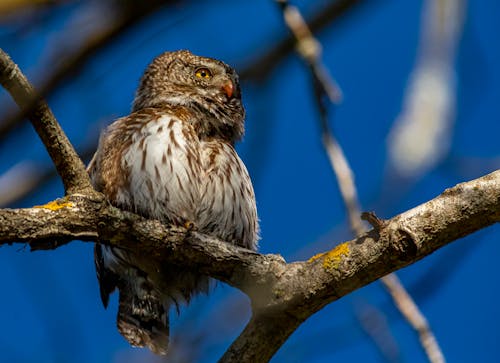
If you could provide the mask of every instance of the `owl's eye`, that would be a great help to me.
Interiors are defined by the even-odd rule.
[[[207,68],[201,67],[203,68],[198,68],[195,73],[196,77],[205,79],[209,79],[213,76],[212,75],[211,71]]]

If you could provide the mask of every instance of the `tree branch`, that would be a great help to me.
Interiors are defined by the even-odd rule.
[[[0,210],[0,243],[28,242],[33,249],[52,249],[75,239],[90,241],[96,240],[139,253],[143,253],[166,262],[189,266],[242,290],[251,297],[254,316],[240,336],[227,351],[220,362],[228,362],[231,357],[238,357],[239,362],[267,362],[296,328],[311,315],[335,300],[387,274],[417,261],[456,239],[500,221],[500,170],[483,177],[451,188],[432,200],[381,223],[379,227],[353,240],[343,243],[332,250],[312,257],[307,261],[287,263],[278,255],[264,255],[229,244],[206,235],[179,227],[162,225],[159,221],[149,220],[113,207],[105,202],[81,195],[74,195],[34,208]]]
[[[33,87],[18,67],[4,51],[0,48],[0,83],[11,95],[15,101],[22,110],[30,108],[28,116],[32,124],[45,146],[63,182],[67,194],[71,194],[79,192],[84,192],[91,193],[93,189],[83,163],[76,153],[45,101],[41,100],[36,102],[36,106],[31,109],[33,101],[39,99]]]

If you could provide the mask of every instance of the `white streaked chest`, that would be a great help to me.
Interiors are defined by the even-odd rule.
[[[190,126],[175,118],[166,115],[149,122],[132,135],[132,141],[131,145],[124,155],[122,162],[123,169],[129,172],[129,187],[132,204],[136,211],[158,219],[167,220],[178,223],[182,223],[188,220],[192,221],[195,217],[196,202],[200,199],[200,177],[201,171],[199,151],[199,142]]]
[[[223,142],[214,140],[214,141],[201,142],[202,148],[201,156],[205,176],[202,180],[202,194],[198,216],[200,228],[208,233],[213,234],[226,241],[242,245],[248,248],[255,249],[258,236],[257,218],[254,191],[246,167],[231,145]]]
[[[127,175],[128,184],[117,193],[117,202],[122,205],[127,205],[135,212],[164,221],[182,225],[187,221],[193,222],[199,231],[213,235],[229,242],[238,244],[254,249],[258,238],[258,227],[254,193],[247,170],[231,145],[220,140],[200,141],[190,124],[168,115],[164,115],[146,123],[142,127],[134,129],[131,135],[130,145],[123,154],[122,169]]]

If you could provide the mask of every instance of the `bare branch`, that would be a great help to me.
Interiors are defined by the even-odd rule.
[[[43,100],[38,100],[38,96],[32,86],[19,68],[4,51],[0,48],[0,82],[5,89],[9,92],[21,109],[31,108],[32,103],[36,100],[36,106],[29,112],[28,116],[32,124],[45,146],[65,186],[66,193],[71,194],[84,191],[89,192],[93,190],[91,186],[89,178],[85,170],[83,163],[76,153],[48,106]]]
[[[231,258],[240,260],[237,264],[243,264],[242,270],[249,269],[251,265],[264,262],[265,256],[218,240],[197,232],[187,234],[184,228],[164,225],[157,221],[145,219],[132,213],[122,211],[107,204],[81,195],[67,197],[38,207],[19,209],[0,209],[0,244],[19,242],[27,242],[31,244],[48,239],[56,239],[60,242],[75,239],[90,241],[99,238],[121,248],[146,250],[155,256],[174,263],[190,261],[192,265],[201,265],[204,269],[212,271],[234,269]],[[354,250],[364,255],[367,247],[373,247],[375,254],[362,263],[366,267],[382,257],[394,262],[397,266],[372,266],[376,268],[383,267],[384,272],[401,267],[419,259],[450,242],[494,223],[500,221],[500,169],[486,176],[452,187],[432,200],[388,220],[380,231],[372,231],[357,239],[346,243],[349,249],[345,255],[334,255],[333,252],[339,253],[339,247],[327,253],[315,256],[307,262],[288,264],[293,265],[307,264],[315,267],[319,261],[326,263],[338,258],[338,270],[345,264],[354,265],[361,256],[353,256]],[[219,260],[221,255],[228,260],[225,269]],[[386,249],[398,247],[396,255]],[[231,282],[229,278],[217,274],[223,281]],[[407,261],[397,261],[400,256],[408,257]],[[412,242],[414,246],[406,246],[405,242]],[[287,276],[277,276],[285,281]],[[276,258],[280,265],[283,258]],[[176,254],[167,253],[176,250]],[[270,272],[276,268],[269,267]],[[384,246],[380,243],[390,243]]]
[[[157,258],[164,258],[164,255],[169,255],[168,261],[179,264],[185,264],[186,260],[191,261],[203,271],[208,268],[213,276],[251,294],[248,285],[254,276],[260,276],[261,272],[252,270],[256,266],[261,268],[276,262],[285,264],[281,257],[272,255],[267,256],[226,243],[203,234],[180,227],[162,225],[159,221],[145,219],[134,214],[122,211],[110,205],[102,198],[77,194],[53,201],[43,206],[20,209],[0,209],[0,244],[16,242],[28,242],[33,250],[45,250],[57,248],[75,239],[85,241],[97,241]],[[186,240],[193,241],[192,249],[184,250]],[[204,260],[208,252],[212,266],[205,266]],[[206,246],[212,246],[208,251]]]
[[[443,355],[436,339],[424,315],[420,311],[414,301],[403,286],[395,274],[391,274],[384,277],[384,285],[393,298],[399,309],[407,319],[411,319],[411,326],[415,328],[420,337],[421,344],[425,351],[430,362],[435,363],[444,363],[445,359]]]
[[[327,69],[321,61],[321,56],[322,50],[320,44],[313,35],[306,22],[303,18],[297,7],[290,5],[287,0],[275,0],[280,6],[283,13],[284,20],[295,38],[296,44],[296,50],[310,68],[315,84],[315,88],[319,88],[317,95],[323,96],[325,95],[329,98],[331,102],[337,103],[341,101],[341,92],[335,81],[329,74]]]
[[[250,362],[261,363],[268,362],[276,352],[303,321],[287,314],[282,312],[278,314],[273,312],[269,314],[261,313],[254,314],[244,330],[217,363]]]

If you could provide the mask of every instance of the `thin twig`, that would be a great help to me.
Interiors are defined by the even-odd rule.
[[[391,295],[398,308],[410,323],[413,328],[418,332],[420,341],[428,357],[430,362],[436,363],[441,362],[445,362],[445,358],[442,353],[429,325],[425,317],[421,312],[410,295],[407,292],[395,273],[391,273],[383,278],[383,285]]]
[[[49,108],[46,102],[40,99],[33,87],[18,67],[4,51],[0,48],[0,82],[5,89],[9,92],[22,111],[31,108],[28,114],[29,119],[45,146],[63,182],[67,194],[72,194],[83,191],[91,192],[93,189],[83,163],[80,159]],[[35,107],[31,106],[35,103]]]
[[[239,73],[242,79],[246,79],[261,80],[267,78],[277,64],[293,51],[296,44],[295,40],[293,36],[287,36],[275,44],[267,51],[261,54]],[[375,5],[380,1],[352,0],[337,0],[335,1],[330,1],[326,6],[315,13],[307,23],[309,29],[315,32],[319,31],[337,21],[359,5]]]
[[[360,219],[360,208],[352,171],[341,147],[334,137],[328,124],[328,113],[327,100],[334,103],[338,101],[341,93],[335,81],[328,74],[321,60],[321,48],[296,7],[289,5],[288,0],[276,0],[282,10],[285,21],[296,39],[297,44],[296,49],[311,71],[317,104],[320,115],[320,121],[322,140],[325,150],[337,179],[342,198],[346,207],[351,228],[356,236],[361,235],[367,231]],[[408,293],[395,274],[392,274],[381,278],[382,283],[389,292],[399,310],[411,326],[418,332],[422,346],[430,362],[436,363],[444,361],[444,357],[429,325]]]
[[[368,336],[373,340],[385,360],[390,363],[401,363],[402,359],[400,350],[396,340],[390,331],[387,317],[381,309],[371,304],[361,301],[356,301],[355,306],[355,314],[359,322]]]

